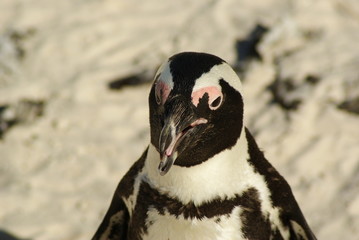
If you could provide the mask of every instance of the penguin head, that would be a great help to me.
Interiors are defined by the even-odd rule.
[[[235,145],[241,134],[243,127],[243,101],[241,93],[241,84],[239,78],[233,70],[224,60],[211,54],[190,52],[183,52],[173,56],[163,63],[156,74],[149,96],[151,142],[160,154],[159,173],[164,176],[173,165],[184,167],[191,167],[203,163],[218,153]]]

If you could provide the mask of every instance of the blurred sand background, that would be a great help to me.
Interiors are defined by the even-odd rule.
[[[246,122],[270,161],[288,181],[309,223],[319,239],[334,239],[357,240],[359,232],[359,2],[355,0],[268,0],[264,1],[241,0],[155,1],[75,0],[50,1],[46,0],[0,0],[0,239],[63,240],[81,240],[90,239],[103,217],[118,182],[130,166],[141,154],[149,141],[149,132],[147,99],[151,78],[157,66],[174,53],[185,51],[204,51],[220,56],[236,68],[244,84]],[[268,30],[257,40],[254,57],[246,57],[242,50],[250,34],[259,23]],[[145,83],[115,90],[110,83],[118,83],[124,79],[138,80]]]

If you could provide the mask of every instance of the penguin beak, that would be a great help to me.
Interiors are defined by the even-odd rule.
[[[170,117],[165,123],[164,127],[162,129],[159,140],[160,156],[161,160],[158,169],[161,176],[165,175],[170,169],[174,163],[178,155],[177,148],[188,133],[189,134],[198,125],[207,123],[207,120],[203,118],[196,119],[192,118],[182,122],[177,123]]]

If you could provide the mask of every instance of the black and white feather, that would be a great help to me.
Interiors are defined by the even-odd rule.
[[[157,73],[149,95],[151,142],[140,158],[131,168],[120,182],[116,191],[109,209],[92,240],[152,239],[156,240],[211,239],[286,239],[316,239],[309,227],[287,183],[265,158],[250,133],[243,124],[243,103],[241,83],[237,75],[226,62],[215,56],[203,53],[185,52],[173,56],[161,66]]]

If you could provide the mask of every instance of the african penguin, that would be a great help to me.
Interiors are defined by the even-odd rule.
[[[241,83],[237,75],[225,61],[218,57],[206,53],[184,52],[170,57],[159,69],[156,75],[149,95],[150,127],[151,142],[140,158],[130,169],[119,183],[108,211],[92,240],[148,239],[159,240],[195,240],[224,239],[228,240],[245,239],[255,240],[268,239],[316,239],[309,227],[293,195],[290,187],[284,179],[265,158],[249,131],[243,125],[243,103]]]

